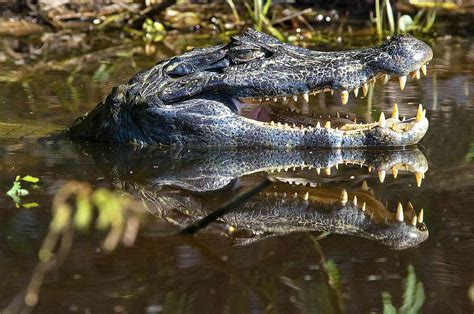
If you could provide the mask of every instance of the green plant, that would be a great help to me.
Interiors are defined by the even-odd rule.
[[[249,4],[245,2],[245,5],[253,22],[254,28],[259,31],[265,30],[266,31],[281,41],[285,41],[285,36],[279,31],[274,27],[273,28],[271,21],[267,17],[272,1],[270,0],[254,0],[253,7],[252,9]]]
[[[405,282],[404,292],[403,297],[403,303],[401,307],[397,310],[393,304],[391,295],[387,291],[382,292],[383,306],[383,310],[384,314],[406,314],[419,313],[425,299],[425,295],[424,290],[423,283],[417,280],[416,274],[413,265],[409,265],[407,278]]]
[[[15,179],[12,186],[6,193],[9,197],[11,197],[15,203],[18,208],[21,203],[21,198],[29,194],[29,190],[22,186],[22,182],[31,184],[31,188],[37,188],[36,183],[40,182],[38,178],[28,175],[24,176],[25,177],[17,176]],[[32,202],[21,205],[25,208],[30,208],[39,206],[36,202]]]
[[[413,18],[409,15],[403,15],[398,18],[396,26],[395,23],[395,16],[391,5],[390,0],[375,0],[375,16],[376,32],[379,38],[381,38],[385,32],[392,35],[397,31],[398,33],[402,33],[418,31],[427,32],[432,28],[436,19],[436,5],[421,8]],[[387,23],[384,23],[385,16],[387,19]],[[384,28],[388,23],[388,29]]]
[[[157,21],[154,21],[150,19],[146,19],[142,26],[144,33],[145,31],[144,39],[147,41],[155,42],[159,42],[163,40],[166,34],[166,30],[163,24]]]

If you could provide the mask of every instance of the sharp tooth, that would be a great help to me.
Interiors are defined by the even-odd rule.
[[[407,203],[407,208],[412,212],[414,212],[414,208],[411,202],[409,200]]]
[[[293,196],[295,199],[298,197],[298,193],[296,191]]]
[[[269,101],[271,99],[267,97],[266,99],[265,97],[265,101]]]
[[[281,195],[285,198],[287,197],[287,193],[285,192]]]
[[[423,174],[418,172],[416,172],[415,175],[417,187],[421,187],[423,176]]]
[[[282,126],[281,122],[278,122],[277,125],[281,127]]]
[[[293,95],[292,97],[295,102],[297,102],[297,95]]]
[[[287,127],[289,126],[288,123],[285,123],[284,126]]]
[[[309,102],[309,94],[308,93],[304,93],[303,96],[304,100],[307,102]]]
[[[320,175],[321,169],[320,168],[316,168],[316,171],[318,175]]]
[[[276,98],[273,98],[273,101],[276,102],[278,101],[278,98],[274,97]]]
[[[317,128],[321,128],[321,125],[319,121],[318,120],[316,127]]]
[[[415,73],[415,77],[418,81],[420,78],[420,70],[417,70]]]
[[[285,97],[287,96],[283,97],[283,101],[287,101],[287,97]]]
[[[390,79],[390,75],[386,74],[384,74],[383,79],[383,84],[387,84]]]
[[[346,190],[347,189],[343,189],[341,193],[341,202],[343,205],[347,203],[348,199],[348,194]]]
[[[261,102],[264,100],[261,98],[259,98],[258,101]]]
[[[306,192],[304,196],[304,200],[307,201],[309,198],[309,192]]]
[[[347,104],[349,98],[349,94],[348,91],[342,91],[340,97],[341,95],[341,101],[343,105]]]
[[[416,120],[417,122],[421,121],[424,117],[424,113],[422,104],[419,104],[416,116]]]
[[[364,191],[368,191],[369,189],[367,182],[367,181],[364,180],[362,184],[361,190],[362,189]]]
[[[330,176],[331,174],[331,169],[329,166],[328,168],[325,168],[324,172],[325,170],[325,175]]]
[[[359,87],[358,87],[354,89],[353,92],[355,97],[357,98],[358,97]]]
[[[273,195],[275,196],[273,197],[275,197],[279,196],[278,195],[277,191],[276,193],[275,191]]]
[[[405,76],[401,76],[399,77],[400,89],[403,91],[405,87],[407,79],[407,77]]]
[[[337,119],[338,118],[340,118],[340,116],[339,112],[336,112]]]
[[[402,118],[402,122],[403,122],[407,119],[406,118],[404,115]]]
[[[366,202],[363,202],[362,207],[362,211],[364,211],[365,213],[366,209]]]
[[[395,119],[399,120],[399,112],[397,103],[394,103],[392,114],[392,116],[391,117]]]
[[[403,208],[401,203],[398,203],[396,215],[396,219],[401,222],[405,221],[404,220],[404,217]]]
[[[384,182],[386,174],[385,170],[379,170],[378,173],[379,180],[382,184]]]
[[[370,167],[369,165],[367,169],[369,173],[372,171],[371,165]],[[361,166],[362,168],[362,165]]]
[[[354,194],[353,203],[356,207],[357,205],[357,196],[355,195]]]
[[[383,112],[381,112],[379,120],[379,125],[381,128],[385,128],[386,127],[386,123],[385,116]]]
[[[427,74],[427,68],[426,64],[425,64],[421,66],[421,71],[425,77]]]
[[[397,178],[398,174],[398,170],[395,166],[393,167],[392,168],[392,174],[395,179]]]
[[[412,226],[416,226],[417,224],[417,215],[415,215],[412,217],[411,224]]]
[[[270,125],[274,126],[276,124],[274,123],[276,122],[272,121],[271,120]]]
[[[293,123],[292,126],[294,128],[296,128],[296,124]]]
[[[324,126],[324,128],[329,129],[331,128],[331,124],[330,121],[327,121]]]
[[[420,211],[419,215],[418,216],[418,223],[423,223],[424,214],[423,211],[423,207]]]
[[[334,96],[334,90],[332,89],[330,91],[332,96],[333,94]]]
[[[367,83],[364,83],[362,86],[363,96],[365,97],[367,95],[368,91],[369,88]]]

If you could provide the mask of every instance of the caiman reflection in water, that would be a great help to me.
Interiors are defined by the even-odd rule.
[[[247,244],[267,237],[305,231],[314,231],[357,236],[373,240],[395,249],[406,249],[427,240],[428,230],[423,221],[423,211],[416,212],[410,202],[405,206],[398,202],[397,210],[391,211],[377,197],[366,181],[358,182],[358,187],[336,178],[328,182],[308,178],[298,173],[297,169],[312,169],[318,173],[323,169],[327,172],[340,164],[364,166],[377,170],[379,176],[389,171],[396,175],[399,169],[415,173],[418,181],[428,169],[426,157],[417,149],[379,151],[365,150],[284,151],[188,150],[167,149],[158,147],[140,148],[125,146],[119,148],[95,150],[85,147],[95,158],[99,166],[115,184],[136,198],[143,199],[153,214],[179,227],[183,227],[207,215],[232,193],[251,185],[245,182],[255,182],[268,173],[275,179],[275,183],[211,225],[207,230],[230,236],[238,245]],[[214,200],[209,202],[210,192]]]

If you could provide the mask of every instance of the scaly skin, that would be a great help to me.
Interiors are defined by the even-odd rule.
[[[266,100],[278,101],[301,94],[306,101],[311,94],[327,91],[341,92],[342,102],[346,103],[351,91],[357,93],[361,87],[365,94],[368,86],[378,78],[388,74],[405,78],[411,71],[419,76],[419,69],[424,70],[432,57],[432,50],[424,43],[408,35],[395,36],[378,47],[338,52],[317,52],[283,43],[265,34],[249,29],[243,35],[235,37],[226,45],[199,49],[162,61],[153,67],[138,74],[126,84],[116,87],[103,103],[79,119],[64,132],[70,139],[127,143],[199,146],[297,147],[338,147],[401,146],[415,144],[423,137],[428,128],[428,122],[421,108],[416,118],[400,121],[397,116],[374,124],[357,125],[350,122],[336,129],[326,125],[322,127],[317,125],[287,126],[277,123],[256,121],[238,114],[248,101]]]
[[[388,171],[394,168],[422,174],[427,171],[427,160],[419,150],[387,150],[380,152],[369,150],[323,150],[319,151],[251,150],[242,151],[232,150],[188,150],[165,149],[158,147],[138,148],[126,145],[103,148],[93,145],[86,148],[88,153],[94,157],[100,169],[118,186],[134,197],[145,200],[151,212],[165,220],[182,227],[210,213],[209,201],[203,201],[201,193],[228,196],[228,190],[250,175],[261,172],[274,173],[276,183],[259,195],[240,205],[238,209],[222,217],[213,230],[225,233],[237,229],[229,234],[238,242],[246,242],[260,239],[265,236],[304,231],[320,231],[364,237],[396,249],[404,249],[418,244],[428,238],[428,231],[422,219],[418,220],[415,211],[407,205],[402,214],[389,211],[382,202],[375,198],[373,190],[363,183],[361,188],[344,189],[332,187],[321,187],[321,183],[297,175],[287,170],[294,169],[329,168],[342,164],[364,165],[378,171]]]

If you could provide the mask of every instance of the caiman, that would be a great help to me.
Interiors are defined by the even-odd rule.
[[[408,35],[397,35],[376,47],[346,51],[326,52],[314,51],[284,43],[268,35],[249,29],[241,35],[233,37],[228,44],[196,49],[178,56],[163,60],[154,66],[137,74],[127,83],[114,88],[109,96],[93,110],[78,119],[62,133],[72,139],[79,140],[130,143],[141,145],[156,144],[190,146],[302,147],[340,147],[401,146],[417,144],[427,131],[429,124],[421,104],[415,117],[400,120],[397,107],[388,119],[382,112],[379,121],[374,123],[360,124],[345,118],[321,120],[293,117],[289,123],[284,120],[276,122],[255,113],[248,113],[247,107],[257,104],[267,105],[274,102],[286,102],[300,99],[308,103],[310,96],[323,92],[340,93],[342,105],[348,103],[349,93],[366,95],[370,86],[378,79],[386,79],[390,76],[398,76],[401,90],[406,85],[407,76],[420,77],[420,72],[426,75],[426,66],[433,56],[431,48],[423,42]]]
[[[304,150],[259,150],[167,149],[151,146],[140,148],[128,145],[118,145],[99,149],[97,145],[90,145],[86,152],[92,156],[103,173],[118,187],[137,199],[143,200],[154,215],[181,228],[211,213],[213,208],[230,194],[254,184],[264,173],[274,173],[275,183],[260,194],[245,202],[210,226],[207,230],[228,236],[238,245],[247,244],[267,237],[305,231],[316,231],[364,237],[395,249],[405,249],[416,245],[427,239],[428,231],[423,221],[423,209],[416,212],[409,201],[404,207],[400,202],[391,211],[386,204],[375,197],[374,190],[369,187],[366,181],[355,179],[351,182],[340,178],[330,178],[323,174],[320,178],[304,175],[307,169],[328,169],[342,165],[352,165],[356,171],[361,171],[361,165],[377,172],[399,169],[403,172],[424,174],[428,169],[426,157],[417,149],[389,150],[378,152],[371,150],[316,150],[311,152]]]

